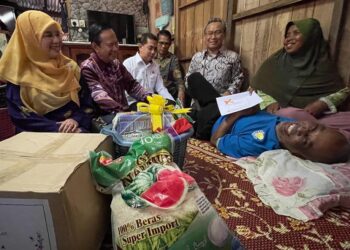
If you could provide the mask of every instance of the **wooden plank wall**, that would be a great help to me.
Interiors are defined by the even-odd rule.
[[[176,22],[175,27],[175,37],[176,53],[179,58],[181,64],[186,72],[192,57],[196,52],[203,50],[204,46],[203,41],[203,30],[208,20],[212,17],[219,17],[226,21],[227,15],[228,0],[175,0],[175,18]]]
[[[175,18],[175,37],[176,53],[184,69],[187,70],[192,56],[196,52],[204,49],[203,36],[203,30],[206,23],[210,17],[217,16],[227,21],[227,15],[231,19],[231,14],[227,13],[230,2],[233,3],[233,18],[240,13],[270,4],[284,4],[289,3],[286,7],[280,8],[273,11],[255,15],[233,21],[230,39],[227,47],[236,51],[241,55],[243,67],[245,67],[247,72],[248,80],[252,77],[266,58],[282,47],[284,31],[286,24],[291,20],[296,20],[311,17],[317,18],[320,21],[325,39],[334,38],[335,28],[331,24],[338,24],[340,41],[335,48],[338,55],[336,58],[339,72],[346,83],[350,84],[350,49],[349,45],[350,39],[350,1],[332,0],[224,0],[174,0]],[[341,15],[337,6],[340,2],[344,2],[343,18],[340,26],[334,19]]]
[[[155,20],[160,17],[162,16],[161,7],[161,1],[159,0],[148,0],[149,10],[149,32],[150,32],[156,35],[159,31],[159,29],[155,27]],[[175,33],[175,19],[174,14],[171,18],[170,23],[164,28],[169,31],[173,34]]]
[[[243,66],[247,69],[249,76],[249,80],[254,75],[264,60],[273,53],[282,47],[283,43],[283,37],[286,24],[291,20],[303,19],[309,17],[314,17],[320,21],[324,36],[327,40],[330,36],[330,32],[333,15],[334,5],[336,0],[311,0],[309,1],[295,1],[295,3],[283,8],[274,11],[256,15],[234,21],[232,25],[233,29],[233,46],[236,51],[240,53]],[[235,14],[243,12],[257,7],[276,2],[286,2],[288,1],[266,0],[237,0],[235,8]],[[349,57],[345,58],[341,59],[343,66],[340,71],[341,71],[343,78],[349,79],[349,73],[344,72],[349,70],[349,63],[346,63]],[[344,36],[340,44],[350,55],[350,50],[344,41]],[[347,42],[350,38],[350,29],[346,28]],[[347,18],[348,25],[350,23],[350,18]],[[344,65],[347,65],[348,69],[346,70]]]
[[[338,61],[337,59],[339,73],[340,73],[344,81],[350,86],[350,45],[349,47],[350,39],[350,2],[347,1],[345,8],[344,15],[343,13],[344,19],[343,23],[341,26],[341,39],[339,45],[339,52]]]

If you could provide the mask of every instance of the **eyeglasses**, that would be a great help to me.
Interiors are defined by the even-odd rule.
[[[208,37],[215,36],[216,37],[221,35],[222,33],[223,35],[223,31],[221,30],[218,30],[214,31],[210,31],[206,32],[206,34]]]

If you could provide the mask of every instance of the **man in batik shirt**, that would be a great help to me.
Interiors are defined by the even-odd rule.
[[[171,37],[171,33],[167,30],[162,30],[157,34],[158,42],[158,54],[155,60],[159,66],[161,75],[165,86],[168,90],[171,95],[172,95],[176,101],[177,97],[184,105],[185,99],[185,89],[182,72],[181,71],[177,57],[169,51],[170,46],[172,41]]]
[[[226,24],[219,18],[211,18],[208,22],[204,30],[204,39],[207,47],[204,51],[196,53],[193,57],[190,64],[188,72],[186,75],[186,80],[193,72],[199,72],[214,88],[220,95],[227,95],[240,92],[241,87],[243,80],[243,75],[239,56],[235,51],[228,50],[224,47],[224,43],[226,31]]]
[[[240,92],[243,80],[243,75],[241,67],[239,55],[233,51],[227,50],[224,46],[226,27],[224,22],[219,18],[211,18],[208,22],[204,30],[204,39],[207,47],[204,51],[196,53],[192,58],[186,78],[186,82],[190,96],[196,100],[190,115],[196,123],[194,124],[195,132],[195,137],[202,139],[207,138],[211,131],[211,128],[220,116],[219,110],[217,107],[216,98],[224,95],[228,95]]]
[[[100,110],[100,115],[104,116],[106,122],[109,123],[114,116],[115,113],[122,111],[129,111],[129,106],[125,95],[125,91],[134,98],[139,101],[145,100],[148,94],[144,89],[131,75],[123,65],[117,58],[119,47],[118,40],[114,31],[110,27],[93,24],[89,30],[89,38],[94,51],[87,60],[81,63],[81,73],[91,92],[92,97]]]

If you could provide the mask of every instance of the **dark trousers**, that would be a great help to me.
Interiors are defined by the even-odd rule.
[[[197,101],[200,109],[194,109],[191,113],[192,118],[196,121],[195,126],[195,137],[199,139],[206,140],[210,140],[211,130],[216,120],[220,117],[220,113],[216,102],[216,98],[221,96],[207,80],[199,73],[195,72],[188,77],[188,88],[190,96]]]

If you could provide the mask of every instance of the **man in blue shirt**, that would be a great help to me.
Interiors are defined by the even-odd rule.
[[[220,115],[218,107],[215,99],[220,96],[211,85],[203,80],[203,76],[198,73],[193,73],[190,77],[191,83],[189,86],[189,90],[193,98],[197,99],[201,108],[197,113],[196,130],[196,138],[208,140],[211,134],[211,143],[217,146],[220,151],[226,154],[237,158],[245,156],[257,156],[266,151],[270,150],[283,148],[288,150],[293,154],[301,158],[317,162],[329,163],[342,162],[346,162],[350,154],[350,136],[347,132],[327,127],[321,124],[310,121],[296,121],[260,111],[258,106],[244,110],[222,117]]]
[[[342,162],[347,161],[350,153],[350,146],[345,136],[336,129],[326,127],[320,124],[308,121],[296,121],[292,119],[281,117],[262,111],[258,111],[257,106],[249,109],[244,110],[219,118],[214,125],[212,130],[211,143],[215,145],[223,153],[237,158],[247,156],[257,156],[266,151],[270,150],[283,148],[288,150],[293,154],[301,158],[317,162],[329,163]]]

